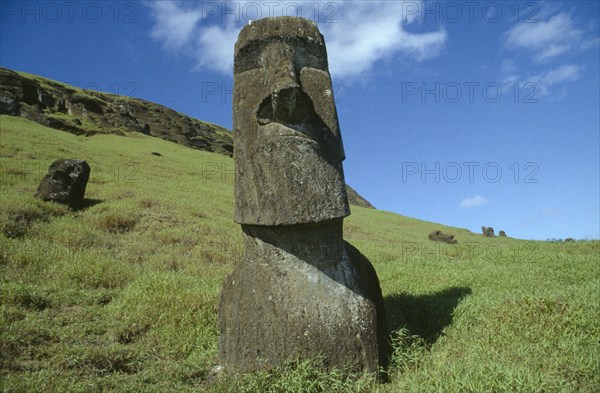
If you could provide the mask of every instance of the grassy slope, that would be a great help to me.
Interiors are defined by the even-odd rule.
[[[18,118],[1,116],[0,141],[0,250],[0,387],[10,391],[84,391],[105,389],[119,391],[187,391],[208,389],[218,391],[338,391],[378,389],[383,392],[426,391],[597,391],[600,387],[600,278],[598,242],[554,243],[526,242],[508,238],[485,238],[462,229],[446,227],[377,210],[354,207],[345,224],[345,236],[373,262],[381,280],[396,351],[389,383],[375,388],[364,380],[347,380],[333,373],[322,373],[315,364],[301,364],[292,370],[224,380],[208,388],[204,384],[209,367],[215,363],[218,332],[216,326],[218,292],[223,279],[241,256],[239,227],[232,222],[233,161],[229,157],[190,149],[141,134],[79,137]],[[75,213],[59,205],[40,202],[31,196],[52,160],[67,157],[85,158],[92,166],[87,208]],[[425,235],[437,228],[455,234],[460,246],[431,243]]]
[[[124,95],[119,95],[92,90],[87,90],[61,82],[24,72],[2,68],[8,72],[16,72],[21,77],[39,85],[56,100],[80,101],[94,102],[105,111],[122,112],[117,106],[132,104],[136,107],[141,108],[147,114],[156,113],[149,118],[158,116],[167,121],[168,126],[160,123],[158,129],[168,130],[180,125],[186,131],[189,122],[198,125],[202,125],[205,133],[209,130],[211,134],[208,138],[213,139],[212,150],[223,154],[227,152],[219,148],[219,144],[232,144],[232,133],[225,128],[216,124],[191,118],[164,106],[145,100],[131,97]],[[79,134],[86,133],[94,134],[96,133],[121,134],[129,131],[123,126],[108,126],[98,121],[102,116],[88,112],[87,115],[63,113],[52,109],[47,108],[43,110],[46,117],[61,120],[80,130]],[[207,135],[198,132],[195,137],[206,139]],[[30,106],[21,100],[18,105],[22,108]],[[142,123],[148,119],[137,119]],[[35,113],[38,109],[30,109]]]

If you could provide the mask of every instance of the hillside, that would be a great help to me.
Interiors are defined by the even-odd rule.
[[[80,135],[91,135],[100,133],[121,135],[133,131],[175,142],[190,147],[231,155],[233,147],[230,131],[217,125],[193,119],[166,107],[140,99],[82,89],[34,75],[14,71],[0,67],[0,114],[20,116],[46,126]]]
[[[318,363],[299,363],[287,369],[223,379],[209,385],[211,367],[215,364],[217,341],[217,300],[222,281],[242,255],[240,228],[233,221],[233,160],[228,156],[189,148],[140,133],[123,131],[122,136],[100,133],[85,137],[59,131],[16,116],[0,116],[0,385],[3,391],[257,392],[348,392],[371,391],[375,388],[367,378],[354,379],[321,370]],[[469,231],[404,217],[393,213],[352,206],[352,214],[344,223],[344,237],[372,261],[381,282],[394,350],[388,383],[378,387],[380,392],[472,392],[597,391],[600,384],[600,267],[600,242],[527,242],[509,238],[487,238]],[[88,159],[92,168],[85,209],[78,211],[33,199],[33,193],[51,161],[67,156]],[[435,228],[457,235],[459,246],[429,242],[426,235]]]
[[[136,132],[156,137],[196,149],[232,156],[233,148],[232,131],[217,125],[192,118],[161,105],[140,99],[82,89],[35,75],[15,71],[0,67],[0,114],[23,117],[45,126],[79,135],[109,134],[122,135],[129,132]],[[347,188],[347,192],[350,204],[363,207],[374,207],[352,188]]]

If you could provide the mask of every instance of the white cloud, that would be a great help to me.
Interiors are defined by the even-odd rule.
[[[582,67],[574,64],[567,64],[536,75],[529,76],[526,83],[534,83],[536,87],[537,91],[536,95],[541,98],[551,95],[551,90],[555,88],[557,85],[577,80],[581,76]]]
[[[503,88],[506,90],[514,89],[515,83],[519,83],[519,88],[523,90],[525,94],[532,99],[536,99],[549,96],[554,88],[561,84],[568,82],[574,81],[580,78],[582,71],[582,67],[575,64],[567,64],[555,68],[548,71],[533,75],[523,76],[512,74],[506,77],[503,81]]]
[[[567,81],[572,81],[578,79],[580,71],[580,67],[574,64],[567,64],[569,65],[564,65],[550,71],[542,75],[539,79],[548,85],[551,86],[555,84]]]
[[[206,67],[225,74],[233,72],[233,49],[237,38],[238,30],[233,23],[225,26],[213,25],[199,29],[198,33],[196,51],[195,56],[198,68]]]
[[[461,207],[468,208],[483,205],[489,203],[489,200],[483,196],[477,195],[476,197],[464,199],[460,204]]]
[[[570,14],[566,12],[562,12],[551,16],[546,13],[539,14],[544,20],[531,21],[518,23],[507,32],[505,43],[509,49],[523,49],[532,54],[534,60],[540,62],[555,58],[568,52],[579,49],[585,50],[591,47],[594,41],[584,37],[584,31],[576,26],[575,22]]]
[[[326,24],[320,27],[327,41],[331,70],[334,75],[345,76],[357,76],[369,71],[376,62],[397,53],[407,55],[418,61],[422,61],[437,56],[447,39],[447,32],[442,28],[433,32],[414,34],[407,32],[403,26],[403,2],[387,2],[357,2],[342,6],[343,12],[338,19],[340,23]],[[412,21],[404,18],[407,23]]]
[[[224,73],[232,73],[233,47],[239,31],[250,15],[275,16],[286,14],[295,15],[300,4],[302,16],[315,19],[315,8],[320,7],[321,11],[319,27],[327,42],[330,70],[334,76],[339,78],[360,76],[370,71],[376,62],[398,55],[407,56],[417,61],[423,61],[439,54],[447,39],[447,32],[442,28],[432,32],[410,33],[404,28],[416,19],[406,16],[406,5],[399,1],[322,2],[317,6],[317,2],[281,2],[273,9],[275,2],[239,2],[225,1],[218,5],[219,9],[208,9],[200,3],[185,3],[170,1],[153,1],[145,4],[150,8],[154,23],[151,34],[169,50],[195,57],[196,67],[209,69]],[[326,8],[327,4],[335,5],[336,9]],[[249,12],[243,13],[246,5]],[[257,4],[262,9],[257,12]],[[234,14],[223,13],[228,10]]]
[[[151,14],[155,21],[151,34],[156,39],[162,42],[167,49],[174,50],[182,49],[186,45],[190,43],[193,32],[194,33],[197,24],[202,17],[202,12],[198,10],[188,9],[181,7],[176,3],[168,1],[154,1],[147,4],[151,10]]]

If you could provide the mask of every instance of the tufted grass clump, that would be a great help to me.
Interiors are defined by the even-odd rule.
[[[46,203],[36,199],[32,195],[28,195],[24,198],[16,195],[7,195],[5,199],[3,197],[3,207],[0,213],[0,227],[4,236],[15,239],[24,237],[32,226],[39,222],[45,222],[54,217],[58,217],[69,213],[68,207],[57,203]]]
[[[237,377],[223,376],[210,386],[212,392],[230,392],[234,391],[242,393],[263,392],[271,393],[286,392],[329,393],[359,393],[372,391],[377,388],[375,377],[369,374],[359,375],[348,374],[338,369],[329,370],[325,368],[323,359],[292,361],[288,365],[268,371],[262,371]]]
[[[241,230],[233,221],[233,161],[229,157],[195,150],[139,134],[76,136],[44,127],[20,118],[0,116],[0,385],[3,391],[234,392],[594,392],[600,391],[600,241],[548,242],[526,241],[510,238],[487,238],[464,229],[447,227],[386,212],[352,206],[352,215],[344,221],[346,239],[371,260],[380,279],[393,351],[389,368],[382,373],[386,383],[375,384],[371,376],[347,375],[338,370],[326,370],[317,358],[247,375],[214,376],[211,371],[217,364],[218,331],[217,322],[219,292],[224,278],[243,257]],[[92,168],[83,209],[73,211],[61,205],[39,201],[32,196],[52,160],[67,157],[85,158]],[[434,244],[426,236],[438,229],[455,235],[459,245]],[[150,152],[161,152],[160,160]]]
[[[111,211],[97,218],[96,224],[99,229],[106,231],[113,234],[118,234],[128,232],[133,230],[139,219],[133,214],[125,212]]]

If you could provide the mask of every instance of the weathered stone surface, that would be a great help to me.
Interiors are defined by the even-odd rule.
[[[325,356],[328,365],[346,368],[353,371],[376,372],[387,360],[387,350],[384,335],[384,322],[383,301],[376,273],[369,261],[353,247],[342,240],[342,220],[335,220],[325,224],[277,227],[243,226],[246,256],[233,273],[227,278],[223,287],[220,308],[220,358],[225,367],[243,372],[283,365],[290,359]]]
[[[0,114],[2,114],[15,115],[17,111],[17,105],[16,100],[15,98],[8,95],[0,95]]]
[[[493,227],[487,227],[483,226],[481,227],[482,231],[482,234],[486,237],[495,237],[494,231]]]
[[[53,201],[66,204],[73,208],[78,208],[82,206],[84,198],[86,186],[90,175],[90,167],[86,161],[79,159],[61,159],[53,162],[49,168],[48,172],[42,180],[36,191],[35,196],[45,201]]]
[[[332,93],[323,38],[314,23],[300,18],[281,17],[262,19],[246,26],[241,32],[236,45],[234,99],[233,103],[236,171],[235,189],[236,205],[235,220],[242,225],[245,250],[244,257],[224,282],[219,305],[219,360],[227,371],[244,372],[286,365],[287,361],[325,356],[327,366],[361,372],[376,372],[388,362],[389,346],[385,338],[385,319],[383,299],[377,275],[372,265],[359,251],[343,240],[343,218],[349,214],[342,167],[344,155]]]
[[[506,231],[500,230],[498,236],[501,237],[505,237],[507,236],[505,232]]]
[[[327,70],[327,58],[323,38],[313,22],[298,18],[284,17],[261,19],[245,26],[241,32],[235,47],[233,108],[234,154],[236,161],[235,190],[236,194],[235,219],[237,223],[256,225],[288,225],[319,222],[349,216],[349,211],[341,162],[344,157],[334,101],[330,76]]]
[[[437,230],[433,232],[431,232],[428,236],[428,238],[433,241],[437,241],[444,242],[450,244],[457,244],[457,240],[454,239],[454,235],[445,234],[440,231],[441,230]]]

